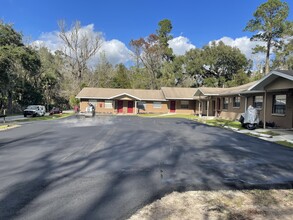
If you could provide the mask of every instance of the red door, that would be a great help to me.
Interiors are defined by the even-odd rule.
[[[176,101],[170,101],[170,111],[171,113],[175,113],[175,112],[176,106],[175,108],[176,104]]]
[[[128,106],[127,113],[133,113],[133,101],[128,101]]]
[[[122,100],[118,100],[118,104],[117,109],[118,109],[118,113],[123,113],[123,101]]]

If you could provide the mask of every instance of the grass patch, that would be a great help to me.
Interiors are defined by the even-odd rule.
[[[293,143],[291,143],[287,141],[277,141],[274,143],[277,143],[284,146],[293,148]]]
[[[9,126],[10,125],[0,125],[0,130],[7,129]]]
[[[281,134],[271,131],[267,131],[263,132],[258,132],[261,134],[265,134],[273,136],[278,136]]]
[[[199,117],[197,116],[196,116],[188,114],[138,114],[138,116],[143,117],[149,117],[164,118],[181,118],[191,120],[197,119]]]
[[[19,125],[13,124],[7,124],[3,125],[0,125],[0,131],[2,131],[14,128],[19,127]]]
[[[62,114],[58,114],[46,116],[38,117],[29,117],[26,119],[21,119],[15,121],[21,122],[36,121],[51,120],[59,119],[68,117],[72,115],[74,115],[74,113],[64,113]]]
[[[255,137],[259,137],[261,136],[253,133],[251,133],[249,132],[244,134]]]
[[[180,118],[187,119],[191,120],[198,119],[198,116],[187,114],[171,114],[169,115],[163,115],[162,118]]]
[[[218,118],[214,118],[216,119],[201,119],[197,121],[204,123],[205,123],[209,125],[220,127],[222,127],[226,126],[235,128],[240,130],[243,129],[244,129],[241,124],[240,122],[236,121],[232,121],[224,119]]]
[[[149,114],[145,113],[147,114],[142,113],[141,114],[137,114],[137,116],[142,117],[156,117],[161,115],[163,114]]]

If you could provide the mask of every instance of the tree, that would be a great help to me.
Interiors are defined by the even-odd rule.
[[[131,84],[128,75],[128,71],[126,67],[122,64],[118,64],[116,68],[114,77],[113,78],[112,87],[115,88],[123,88],[128,89],[126,88],[131,88]]]
[[[39,74],[40,65],[40,61],[39,57],[37,53],[32,47],[26,46],[22,43],[22,35],[13,29],[13,25],[3,23],[1,20],[0,25],[0,90],[1,103],[7,105],[8,112],[12,112],[13,102],[20,103],[26,97],[21,97],[23,93],[27,90],[27,85],[32,85],[37,86],[37,77]]]
[[[199,49],[195,48],[197,49],[192,49],[186,52],[184,59],[185,70],[186,74],[193,77],[194,79],[194,81],[193,86],[197,87],[202,86],[204,82],[203,79],[205,75],[206,71],[204,67],[205,63],[206,64],[204,59],[203,56],[203,50]]]
[[[210,45],[204,47],[202,53],[202,58],[205,64],[203,65],[204,71],[203,78],[213,77],[219,80],[216,86],[224,86],[225,82],[232,80],[234,75],[240,70],[246,71],[250,67],[250,63],[238,48],[229,46],[220,41],[219,43],[214,42]]]
[[[89,79],[86,81],[88,81],[88,85],[92,86],[96,86],[104,88],[111,88],[112,86],[112,82],[114,75],[115,72],[113,67],[111,63],[110,64],[106,57],[103,53],[100,57],[99,62],[96,67],[93,75],[91,75]]]
[[[159,89],[159,84],[163,81],[159,79],[162,77],[162,68],[165,62],[170,62],[174,60],[173,50],[169,46],[168,41],[172,39],[172,37],[170,34],[172,27],[171,21],[167,19],[163,19],[158,24],[158,28],[156,31],[157,34],[151,34],[145,38],[140,38],[136,40],[131,40],[130,45],[133,52],[136,63],[136,67],[137,71],[142,65],[144,67],[150,78],[149,83],[150,83],[148,87],[152,89]]]
[[[157,24],[159,25],[159,29],[157,30],[157,34],[160,46],[163,51],[162,55],[164,60],[168,61],[168,62],[173,60],[174,58],[173,52],[172,48],[169,47],[168,41],[172,39],[173,38],[170,34],[172,27],[171,21],[167,19],[163,19]]]
[[[80,81],[87,70],[87,66],[89,61],[99,50],[101,46],[101,35],[97,34],[92,35],[88,34],[81,29],[81,24],[78,20],[73,24],[70,30],[68,30],[64,21],[59,21],[58,24],[60,29],[60,33],[59,35],[65,45],[64,52],[63,50],[64,56],[68,58],[69,64],[72,70],[72,72]]]
[[[55,54],[51,53],[47,48],[43,47],[41,47],[38,51],[38,53],[40,57],[41,63],[40,74],[40,85],[42,92],[44,95],[45,101],[47,105],[47,110],[49,110],[49,106],[56,103],[63,94],[61,94],[61,90],[63,79],[62,72],[61,74],[62,68],[62,62],[60,62],[61,57],[59,55],[58,57],[58,52]]]
[[[288,42],[283,44],[281,49],[277,50],[275,50],[275,58],[273,61],[273,68],[277,69],[286,70],[293,70],[293,39],[290,39]]]
[[[258,32],[251,37],[251,41],[262,41],[266,43],[266,46],[262,46],[258,45],[255,49],[255,53],[260,52],[266,52],[265,69],[265,74],[269,73],[270,65],[270,54],[272,47],[279,47],[282,42],[282,38],[283,38],[287,28],[290,26],[290,22],[286,20],[288,16],[289,12],[289,7],[287,3],[279,0],[269,0],[265,3],[261,4],[253,14],[254,18],[250,20],[244,30],[252,32]]]
[[[221,41],[219,42],[213,42],[210,44],[203,47],[203,49],[193,49],[187,52],[184,57],[185,70],[187,75],[192,76],[194,81],[193,86],[197,87],[202,85],[214,87],[220,87],[225,86],[226,82],[230,81],[234,79],[234,75],[241,70],[246,71],[250,68],[250,61],[246,59],[245,55],[241,53],[240,49],[226,45]]]
[[[157,80],[161,75],[160,69],[161,69],[163,61],[162,56],[163,52],[160,46],[158,36],[154,34],[150,34],[146,39],[142,38],[141,38],[137,40],[131,40],[130,45],[134,53],[135,58],[137,61],[137,66],[138,68],[141,62],[149,75],[150,81],[150,85],[148,86],[152,89],[157,89],[158,87]]]
[[[227,82],[228,86],[231,87],[239,86],[250,82],[250,73],[246,73],[245,71],[241,70],[240,70],[234,75],[232,80]]]

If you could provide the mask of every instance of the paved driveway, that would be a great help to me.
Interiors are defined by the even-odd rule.
[[[5,131],[0,133],[0,219],[124,219],[128,217],[139,208],[159,197],[174,190],[244,188],[273,186],[292,186],[293,178],[293,150],[255,138],[218,128],[211,127],[187,120],[129,117],[104,117],[81,119],[72,118],[55,121],[24,123],[22,127]]]

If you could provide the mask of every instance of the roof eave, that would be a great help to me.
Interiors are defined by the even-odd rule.
[[[273,71],[270,73],[262,79],[248,89],[249,91],[254,90],[264,90],[264,87],[268,85],[268,84],[272,82],[273,81],[268,79],[271,77],[272,77],[272,75],[278,76],[289,80],[293,81],[293,76],[277,71]]]

